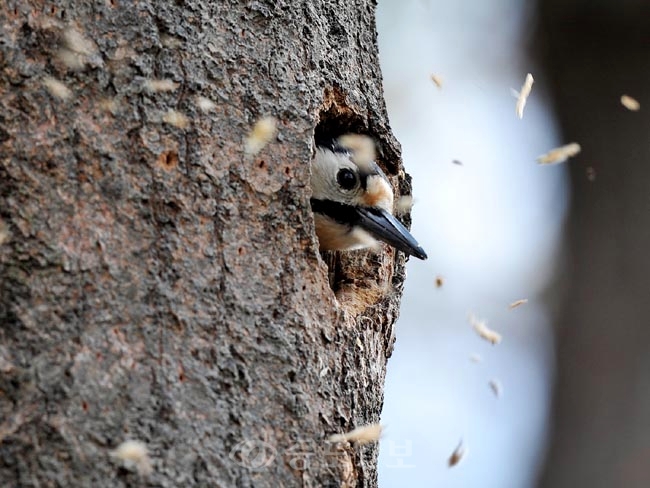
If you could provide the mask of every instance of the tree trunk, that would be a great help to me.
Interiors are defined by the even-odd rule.
[[[0,9],[0,189],[2,225],[0,255],[0,478],[2,486],[134,486],[142,475],[154,486],[376,486],[377,445],[326,444],[327,436],[379,420],[386,361],[390,354],[404,275],[404,260],[391,249],[329,255],[330,272],[319,255],[310,205],[309,170],[315,132],[331,136],[350,131],[371,134],[381,145],[380,164],[403,194],[411,190],[386,118],[377,53],[374,2],[337,0],[221,2],[140,0],[66,1],[8,0]],[[110,454],[125,439],[137,439],[148,445],[153,469],[147,476]],[[269,115],[277,119],[280,133],[256,155],[246,155],[244,142],[256,119]]]
[[[573,206],[568,228],[570,257],[561,272],[569,285],[567,300],[559,320],[558,347],[558,374],[554,426],[547,464],[540,486],[556,488],[571,487],[650,487],[648,460],[650,453],[650,390],[647,376],[650,372],[649,282],[650,270],[650,146],[647,141],[650,130],[650,5],[644,0],[621,2],[596,2],[545,0],[542,4],[546,48],[544,60],[549,71],[566,140],[579,142],[583,149],[576,161],[570,163],[573,191]],[[641,101],[641,110],[634,113],[624,108],[619,100],[624,93]]]

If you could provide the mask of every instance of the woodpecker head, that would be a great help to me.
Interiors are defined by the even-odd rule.
[[[374,246],[377,240],[383,241],[405,253],[424,260],[427,255],[407,229],[392,215],[393,203],[393,193],[388,179],[374,161],[361,161],[354,157],[353,152],[335,142],[318,146],[312,165],[312,174],[311,178],[312,194],[311,204],[314,214],[316,230],[321,250],[350,250]]]

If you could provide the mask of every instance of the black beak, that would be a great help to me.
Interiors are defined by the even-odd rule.
[[[366,207],[356,207],[355,209],[359,217],[357,224],[376,238],[386,243],[407,254],[422,260],[426,260],[427,256],[425,252],[408,230],[392,215],[383,209]]]

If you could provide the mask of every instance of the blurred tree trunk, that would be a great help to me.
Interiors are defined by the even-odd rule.
[[[546,0],[541,3],[545,46],[544,62],[551,79],[566,142],[578,141],[584,149],[576,161],[570,163],[573,183],[573,206],[569,226],[569,256],[561,273],[569,280],[569,294],[560,319],[557,385],[554,426],[546,468],[541,483],[544,487],[650,487],[650,421],[650,298],[650,6],[647,1],[599,2]],[[621,94],[631,95],[642,103],[638,113],[626,110],[619,102]],[[592,182],[586,173],[586,167],[593,167]]]
[[[154,469],[148,481],[155,486],[376,486],[377,446],[326,445],[325,437],[379,420],[386,361],[391,353],[405,264],[391,249],[331,256],[333,293],[315,238],[309,200],[309,170],[315,129],[332,135],[351,130],[368,133],[379,141],[383,154],[379,161],[402,191],[409,192],[395,141],[387,125],[377,53],[374,4],[366,1],[255,1],[245,2],[85,0],[9,0],[0,7],[0,210],[0,478],[2,486],[134,486],[139,475],[109,455],[124,439],[138,439],[148,444]],[[255,157],[244,155],[244,139],[255,121],[266,114],[278,118],[279,134]],[[211,109],[199,96],[215,101]]]

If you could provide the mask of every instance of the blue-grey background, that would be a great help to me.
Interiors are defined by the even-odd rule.
[[[563,230],[569,201],[566,165],[538,166],[536,157],[568,141],[562,140],[546,92],[544,75],[524,51],[533,20],[531,2],[512,0],[406,0],[380,0],[377,15],[380,54],[390,123],[402,145],[405,168],[413,176],[414,202],[412,231],[429,255],[429,261],[410,260],[394,356],[389,360],[383,421],[385,430],[380,449],[380,487],[438,487],[527,488],[535,485],[546,447],[554,360],[552,325],[555,302],[562,297],[556,274],[563,258]],[[478,337],[467,321],[471,312],[503,335],[502,343],[494,346]],[[519,90],[528,71],[536,78],[522,121],[516,117],[513,90]],[[456,467],[448,468],[448,458],[462,439],[468,453]],[[494,379],[503,386],[498,399],[488,385]],[[511,311],[508,304],[523,297],[529,302]],[[431,82],[432,73],[443,79],[441,89]],[[435,280],[438,275],[445,277],[443,286],[436,289]],[[481,362],[470,361],[472,355],[480,356]]]

